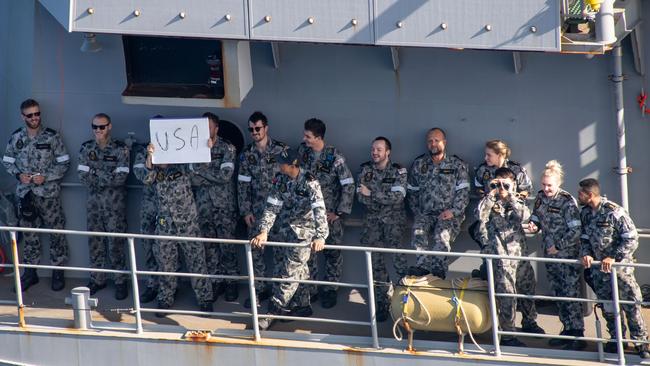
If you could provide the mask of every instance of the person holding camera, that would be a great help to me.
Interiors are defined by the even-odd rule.
[[[40,106],[38,102],[32,99],[27,99],[21,103],[20,110],[25,126],[14,131],[7,145],[3,159],[3,163],[8,173],[16,177],[18,183],[16,191],[19,202],[20,227],[41,227],[55,229],[65,229],[65,220],[60,195],[61,188],[60,182],[70,166],[70,159],[60,134],[51,128],[47,128],[42,124]],[[53,266],[62,266],[68,261],[68,245],[64,234],[50,234],[50,261]],[[24,233],[25,243],[23,251],[23,264],[39,264],[41,256],[41,245],[37,233]],[[26,268],[21,279],[21,292],[40,282],[35,268]],[[51,286],[53,291],[60,291],[65,287],[64,270],[53,270]]]
[[[481,241],[484,245],[480,252],[484,254],[496,254],[506,256],[522,256],[525,245],[525,234],[521,224],[528,219],[530,212],[522,199],[516,192],[516,177],[513,171],[508,168],[503,167],[495,170],[495,178],[489,182],[490,190],[480,202],[477,209],[477,217],[479,218],[478,231]],[[494,267],[495,289],[497,293],[514,294],[518,293],[531,294],[530,288],[522,289],[517,282],[517,270],[521,264],[520,260],[502,259],[494,259]],[[517,307],[517,299],[510,297],[497,297],[499,325],[503,331],[515,331],[515,314]],[[500,344],[507,346],[526,346],[514,336],[502,336]]]

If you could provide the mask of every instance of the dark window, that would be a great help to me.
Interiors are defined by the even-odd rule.
[[[127,86],[123,93],[124,96],[166,97],[176,98],[223,99],[224,93],[221,42],[215,40],[179,38],[132,36],[123,36],[123,40],[127,79]]]

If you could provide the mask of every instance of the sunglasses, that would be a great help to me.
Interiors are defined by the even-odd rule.
[[[26,114],[23,113],[23,116],[27,118],[33,118],[34,116],[39,117],[41,114],[41,112],[39,111],[37,112]]]
[[[93,130],[97,130],[98,129],[102,131],[106,129],[108,125],[109,124],[103,125],[99,125],[91,124],[91,126]]]
[[[263,126],[261,127],[250,127],[249,126],[248,131],[252,133],[253,132],[258,132],[264,128]]]
[[[491,189],[497,189],[500,185],[503,189],[507,190],[510,190],[511,185],[509,183],[505,183],[502,182],[498,183],[491,183],[490,186]]]

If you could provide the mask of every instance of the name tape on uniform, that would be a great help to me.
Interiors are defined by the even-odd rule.
[[[191,118],[189,119],[150,119],[150,141],[155,147],[152,162],[156,164],[198,163],[211,162],[210,148],[208,147],[209,133],[209,123],[207,118]]]

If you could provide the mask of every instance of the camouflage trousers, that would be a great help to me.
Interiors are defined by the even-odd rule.
[[[406,217],[404,216],[393,217],[392,220],[383,220],[378,217],[366,216],[361,235],[361,243],[368,246],[374,247],[404,249],[404,245],[401,244],[405,229]],[[390,304],[390,297],[392,293],[392,285],[384,259],[385,253],[372,253],[373,276],[375,285],[375,294],[377,310],[387,309]],[[406,275],[407,267],[407,258],[405,254],[391,254],[394,269],[399,280]],[[390,223],[385,223],[385,221],[390,221]]]
[[[324,270],[320,267],[316,253],[313,253],[310,257],[308,263],[310,274],[310,279],[316,280],[322,277],[323,281],[339,282],[341,278],[342,264],[342,254],[340,250],[328,250],[326,247],[322,254],[324,258],[325,266]],[[326,239],[326,245],[341,245],[344,233],[342,220],[339,219],[329,224],[329,235]],[[311,284],[308,288],[310,295],[316,295],[318,292],[318,287]],[[338,287],[334,286],[324,285],[321,291],[337,291]]]
[[[304,280],[309,279],[309,269],[307,263],[311,255],[311,249],[308,245],[304,247],[278,247],[274,248],[276,253],[282,253],[275,258],[282,258],[282,262],[275,267],[273,276],[285,279]],[[284,282],[277,282],[273,284],[273,296],[271,300],[280,308],[289,310],[294,307],[309,305],[309,292],[307,287],[298,283]],[[307,241],[300,244],[309,244]]]
[[[155,198],[147,198],[143,189],[143,197],[141,205],[141,219],[140,232],[143,234],[152,235],[156,235],[156,209],[154,201]],[[159,269],[153,250],[153,247],[156,241],[149,239],[143,239],[142,244],[145,260],[145,267],[147,271],[158,271]],[[146,286],[154,290],[158,290],[159,276],[146,276]],[[173,271],[174,273],[177,269],[176,267]]]
[[[267,271],[265,259],[265,254],[267,251],[271,251],[273,255],[273,267],[274,265],[273,274],[277,271],[274,269],[282,264],[281,257],[284,253],[277,247],[265,246],[261,248],[252,247],[252,256],[254,277],[265,277]],[[278,226],[277,219],[275,224],[272,228],[268,235],[268,241],[283,241],[277,230]],[[271,288],[272,286],[266,282],[262,281],[255,281],[254,285],[257,294],[264,292]],[[258,234],[255,226],[248,228],[249,239],[251,239]]]
[[[518,261],[502,259],[494,259],[494,271],[495,291],[499,293],[514,294],[518,293],[517,288],[517,270],[519,266]],[[498,317],[500,329],[504,331],[515,331],[515,322],[517,303],[518,299],[509,297],[497,297]]]
[[[114,238],[91,236],[89,239],[89,247],[90,263],[93,268],[105,268],[108,262],[110,269],[126,270],[125,255],[126,240],[122,238]],[[87,226],[89,231],[97,231],[123,233],[127,231],[126,215],[126,211],[112,211],[103,207],[96,202],[90,201],[87,208]],[[91,272],[90,277],[91,282],[102,286],[106,281],[106,273],[96,272]],[[115,284],[123,284],[127,280],[127,276],[123,274],[114,274],[114,280]],[[120,207],[125,207],[123,202]]]
[[[153,251],[160,271],[167,272],[175,272],[177,269],[178,258],[180,249],[183,255],[187,271],[195,273],[207,274],[204,245],[198,242],[179,242],[164,240],[157,240],[153,247]],[[159,218],[156,227],[156,235],[162,235],[185,236],[198,236],[199,232],[198,223],[194,221],[183,223],[175,223],[165,218]],[[176,276],[159,276],[159,286],[157,298],[159,304],[171,306],[173,304],[178,280]],[[192,277],[191,284],[196,296],[197,301],[199,305],[203,305],[212,302],[213,297],[212,288],[209,279]]]
[[[206,207],[203,205],[198,207],[200,231],[202,236],[208,238],[213,238],[232,239],[234,236],[234,231],[236,227],[236,223],[234,219],[234,212],[227,210],[218,210],[211,206]],[[207,269],[209,274],[232,275],[236,275],[239,273],[238,266],[237,247],[233,244],[209,243],[204,243],[205,247]],[[235,280],[230,280],[214,279],[213,283],[226,283],[235,282]]]
[[[439,220],[437,216],[425,215],[419,215],[415,217],[412,232],[412,246],[417,250],[423,251],[427,250],[436,251],[444,251],[449,252],[452,244],[460,231],[460,226],[464,218],[453,218],[449,220]],[[448,269],[448,258],[446,257],[423,255],[417,256],[417,265],[422,268],[428,270],[433,274],[445,279]]]
[[[546,263],[547,275],[552,289],[555,296],[566,297],[580,297],[580,276],[582,268],[575,265],[562,264],[558,263]],[[557,301],[557,304],[559,317],[565,331],[577,330],[584,331],[584,319],[582,306],[580,302]]]
[[[19,226],[27,228],[38,228],[61,229],[65,229],[65,218],[62,207],[60,196],[50,198],[33,195],[33,204],[39,214],[34,221],[29,221],[24,219],[19,215]],[[68,245],[65,236],[61,234],[50,234],[50,258],[51,264],[57,266],[64,265],[68,259]],[[23,264],[38,264],[40,261],[42,247],[37,233],[24,233]]]
[[[516,289],[517,293],[527,295],[535,295],[536,289],[536,282],[533,267],[529,261],[519,261],[516,273]],[[525,326],[536,324],[536,320],[538,315],[534,300],[528,299],[517,299],[517,310],[521,312],[522,316],[522,326],[527,327]]]
[[[641,291],[639,286],[635,279],[633,267],[624,267],[626,268],[615,267],[618,281],[619,299],[631,301],[642,301]],[[631,339],[640,340],[647,340],[648,336],[647,329],[642,314],[640,305],[629,305],[625,304],[621,306],[627,320],[627,325],[629,328]],[[591,274],[594,284],[594,289],[598,298],[602,300],[612,300],[611,274],[602,272],[597,269],[592,269]],[[612,338],[616,337],[615,314],[615,310],[613,304],[603,304],[603,314],[607,323],[607,330]],[[621,321],[623,335],[626,331],[625,322]]]

